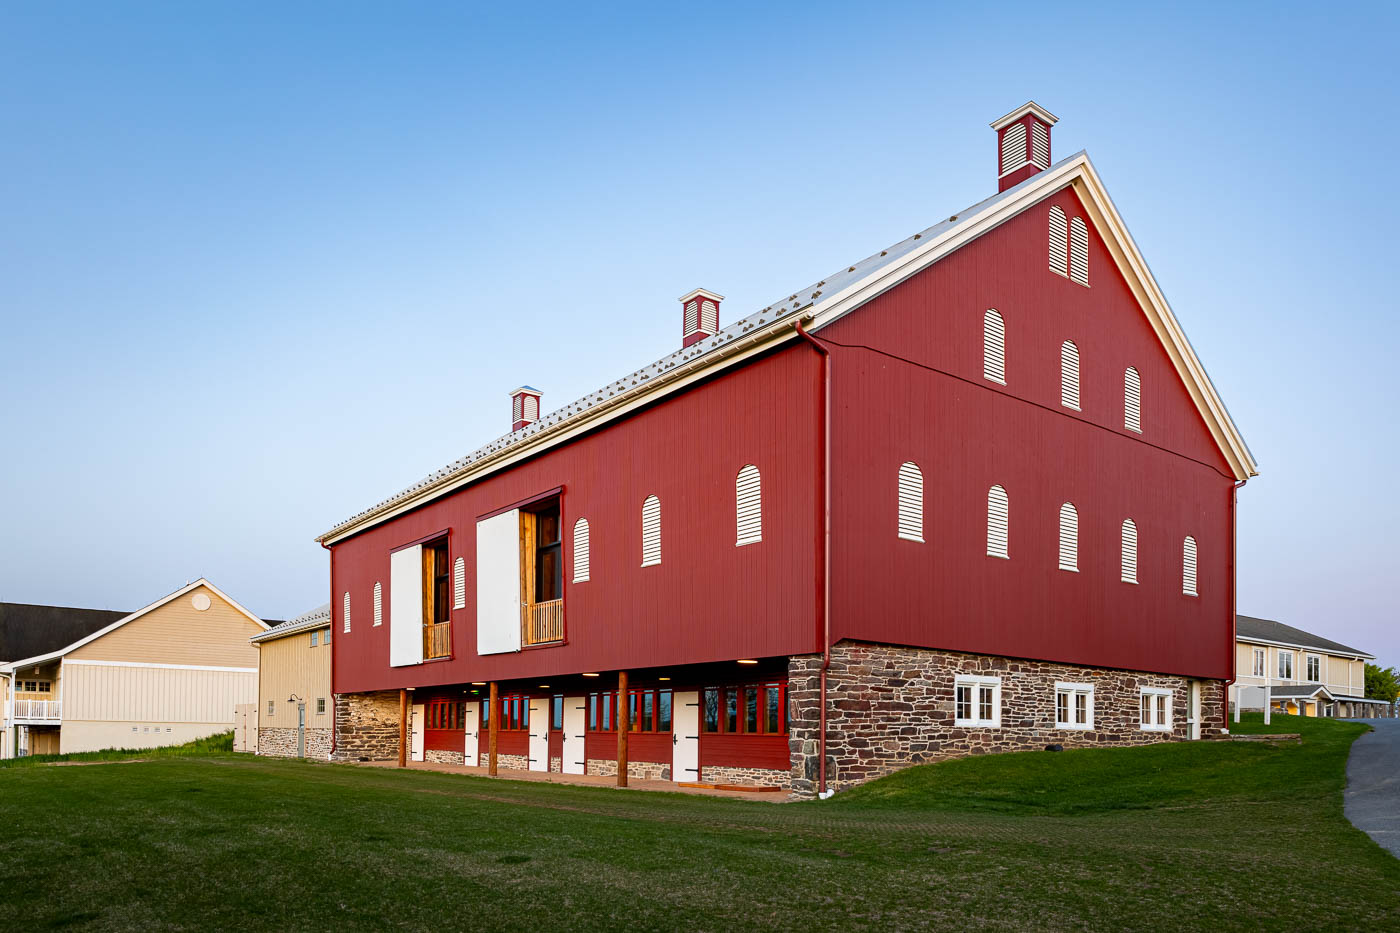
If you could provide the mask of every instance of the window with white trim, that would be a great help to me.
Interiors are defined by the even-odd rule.
[[[275,702],[272,698],[267,701],[267,715],[270,717],[274,716],[275,710]],[[133,731],[135,731],[135,727],[133,727]]]
[[[1258,677],[1264,677],[1266,670],[1266,649],[1261,647],[1255,647],[1253,650],[1253,676]]]
[[[1305,664],[1307,677],[1308,682],[1320,682],[1321,678],[1321,659],[1320,655],[1310,654],[1306,656]]]
[[[1066,216],[1062,209],[1053,205],[1048,212],[1048,235],[1049,267],[1051,271],[1063,276],[1068,276],[1068,226]]]
[[[897,480],[898,522],[898,538],[923,543],[923,477],[920,469],[913,461],[904,463],[899,467]]]
[[[1094,702],[1094,690],[1091,684],[1056,682],[1055,690],[1056,728],[1089,730],[1093,728]]]
[[[661,560],[661,508],[658,496],[652,495],[645,499],[642,509],[642,567],[660,564]]]
[[[466,578],[465,561],[463,557],[459,556],[454,560],[453,571],[453,610],[466,609]]]
[[[1081,217],[1075,217],[1070,220],[1069,251],[1070,276],[1071,280],[1081,285],[1088,286],[1088,237],[1086,224]]]
[[[1293,663],[1294,659],[1293,652],[1280,650],[1278,653],[1278,676],[1280,679],[1291,680],[1293,677]]]
[[[1144,731],[1172,731],[1172,691],[1168,689],[1144,687],[1140,689],[1140,729]]]
[[[316,715],[324,715],[326,712],[326,698],[322,697],[318,697],[316,700]]]
[[[1125,370],[1124,379],[1124,425],[1126,429],[1138,433],[1142,433],[1141,420],[1141,382],[1140,375],[1135,367],[1130,366]]]
[[[1004,488],[999,485],[993,485],[988,492],[987,545],[987,555],[1009,559],[1009,499]]]
[[[351,630],[351,600],[349,592],[345,591],[343,595],[343,632],[348,634]]]
[[[1121,527],[1121,578],[1123,582],[1137,584],[1138,543],[1137,526],[1131,518],[1124,520]]]
[[[1187,535],[1183,541],[1183,576],[1182,581],[1183,595],[1198,596],[1197,585],[1198,551],[1196,541],[1193,536]]]
[[[967,675],[956,675],[954,684],[955,726],[1000,727],[1001,690],[1001,678],[993,676]]]
[[[313,647],[317,646],[318,642],[319,634],[319,630],[313,630],[310,634],[310,646]]]
[[[1003,317],[994,309],[989,309],[984,314],[984,378],[1000,384],[1006,385],[1005,352],[1005,327]]]
[[[740,469],[736,477],[736,547],[759,542],[762,538],[762,504],[760,472],[756,466],[749,464]]]
[[[1081,410],[1080,399],[1080,361],[1078,347],[1072,340],[1064,340],[1061,349],[1061,406],[1077,411]]]
[[[1059,514],[1059,569],[1077,572],[1078,524],[1077,508],[1069,502],[1062,504]]]
[[[590,578],[590,524],[586,518],[579,518],[574,524],[572,541],[573,551],[573,576],[572,581],[576,583],[587,582]]]
[[[322,645],[329,645],[331,642],[331,627],[326,629],[322,630]]]
[[[383,618],[382,607],[382,587],[380,582],[376,582],[373,591],[373,618],[372,622],[373,626],[378,626],[382,625]]]

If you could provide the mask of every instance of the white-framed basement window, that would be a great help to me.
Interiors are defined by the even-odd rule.
[[[1169,732],[1172,728],[1172,691],[1168,689],[1144,687],[1140,689],[1140,728],[1144,731],[1156,731]]]
[[[1091,684],[1084,683],[1056,682],[1055,690],[1056,728],[1086,730],[1093,729],[1094,705],[1094,690]]]
[[[1000,727],[1001,690],[1001,678],[994,676],[968,675],[956,675],[954,684],[955,726]]]
[[[923,543],[923,477],[920,468],[910,460],[899,467],[897,479],[898,526],[898,538]]]

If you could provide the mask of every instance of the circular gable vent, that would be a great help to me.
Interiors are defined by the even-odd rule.
[[[200,592],[193,596],[191,601],[194,608],[198,611],[204,611],[210,608],[211,602],[210,598],[206,593]]]

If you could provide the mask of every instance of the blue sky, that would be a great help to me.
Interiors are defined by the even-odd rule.
[[[992,119],[1032,97],[1059,115],[1057,156],[1086,147],[1263,469],[1240,494],[1239,610],[1288,621],[1400,662],[1396,609],[1397,313],[1393,276],[1397,198],[1389,177],[1400,148],[1394,6],[1166,5],[1137,11],[1088,5],[878,5],[531,7],[526,11],[419,4],[9,4],[0,8],[0,317],[3,321],[0,599],[131,609],[204,574],[265,618],[288,617],[327,600],[327,559],[316,534],[508,429],[508,390],[523,382],[542,387],[548,409],[669,352],[678,342],[678,295],[700,285],[724,293],[730,321],[994,192]]]

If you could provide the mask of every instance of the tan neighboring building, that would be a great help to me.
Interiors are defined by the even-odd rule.
[[[1382,700],[1365,698],[1365,662],[1374,660],[1373,655],[1279,622],[1247,616],[1236,616],[1236,683],[1230,687],[1230,702],[1235,709],[1262,710],[1267,702],[1271,711],[1295,715],[1358,718],[1390,717],[1395,713],[1393,707]]]
[[[259,652],[257,704],[253,711],[253,743],[243,742],[239,749],[267,756],[288,757],[328,758],[331,751],[334,712],[331,691],[331,612],[328,604],[252,637],[251,642]]]
[[[233,729],[235,706],[256,700],[258,651],[248,640],[269,626],[206,580],[200,579],[136,612],[125,614],[57,649],[0,665],[0,675],[11,687],[4,711],[4,755],[60,753],[179,744]],[[91,611],[45,607],[58,613]]]

